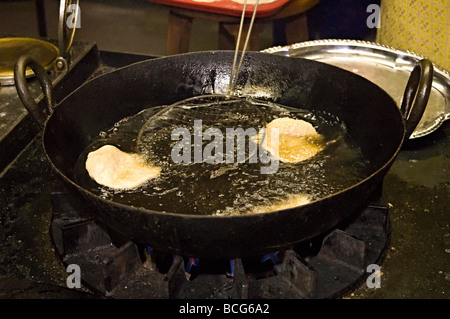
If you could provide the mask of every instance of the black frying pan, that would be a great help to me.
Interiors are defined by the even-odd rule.
[[[88,203],[96,207],[96,216],[106,227],[136,242],[147,243],[154,249],[197,257],[230,258],[258,255],[288,247],[327,232],[365,206],[378,188],[405,140],[409,137],[422,116],[431,90],[433,67],[429,60],[421,60],[412,72],[401,109],[387,93],[371,82],[350,72],[320,62],[256,52],[247,52],[237,84],[238,91],[245,96],[260,95],[263,91],[265,97],[283,105],[327,112],[335,115],[346,123],[349,133],[361,148],[363,155],[368,163],[369,176],[351,187],[306,205],[274,212],[227,217],[186,215],[166,213],[120,204],[103,199],[78,185],[74,178],[74,166],[80,154],[100,132],[108,129],[121,119],[133,115],[150,106],[167,105],[192,96],[226,92],[233,60],[233,52],[215,51],[182,54],[139,62],[98,77],[84,84],[54,107],[51,97],[51,85],[44,70],[29,58],[24,57],[19,60],[15,70],[16,86],[20,97],[30,112],[43,127],[43,143],[48,159],[55,170],[70,189],[78,193]],[[29,96],[24,72],[27,65],[35,71],[50,102],[47,114],[42,114]]]

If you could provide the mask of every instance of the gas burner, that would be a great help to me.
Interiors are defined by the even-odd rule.
[[[193,299],[315,299],[338,298],[361,286],[372,272],[371,265],[379,266],[385,255],[390,237],[390,225],[387,205],[380,199],[367,206],[357,217],[326,234],[282,251],[277,251],[258,258],[238,258],[230,260],[198,259],[193,256],[172,255],[164,252],[154,251],[150,247],[130,241],[108,231],[92,218],[91,210],[74,195],[66,192],[52,193],[53,214],[51,228],[54,246],[66,267],[79,267],[81,283],[95,294],[110,298]]]

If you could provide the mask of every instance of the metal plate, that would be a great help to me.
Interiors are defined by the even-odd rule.
[[[32,56],[33,58],[47,69],[51,68],[58,55],[58,48],[52,44],[46,41],[32,38],[14,37],[10,37],[6,38],[0,38],[0,85],[14,85],[14,67],[19,57],[26,54]],[[26,75],[28,77],[34,74],[30,68],[27,68]]]
[[[282,47],[274,47],[261,51],[268,53],[314,60],[322,62],[342,68],[362,76],[376,84],[388,93],[400,107],[407,81],[413,68],[419,60],[425,57],[412,52],[399,50],[371,42],[352,40],[319,40],[315,41],[304,42]],[[445,120],[450,119],[450,74],[439,66],[434,65],[433,87],[427,107],[421,120],[410,138],[413,139],[427,135],[439,128]]]

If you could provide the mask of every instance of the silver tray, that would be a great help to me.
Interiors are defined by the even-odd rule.
[[[396,102],[400,106],[408,79],[413,68],[417,62],[425,57],[413,52],[399,50],[372,42],[352,40],[319,40],[299,43],[292,45],[268,48],[262,51],[268,53],[319,61],[342,68],[362,76],[376,84],[390,95]],[[432,91],[424,115],[410,138],[413,139],[427,135],[439,128],[446,120],[450,119],[450,74],[435,64]]]

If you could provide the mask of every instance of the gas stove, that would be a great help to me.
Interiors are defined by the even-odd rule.
[[[81,287],[81,269],[90,269],[83,277],[83,283],[92,290],[92,293],[113,298],[159,298],[182,299],[317,299],[341,297],[359,285],[364,279],[372,287],[380,282],[379,270],[387,249],[390,235],[390,224],[388,216],[388,207],[380,200],[373,202],[355,218],[342,224],[331,232],[281,251],[277,251],[256,257],[245,257],[225,260],[176,255],[153,250],[151,246],[141,243],[135,243],[110,231],[99,222],[94,219],[93,208],[85,205],[78,197],[68,192],[53,192],[52,197],[52,209],[51,236],[58,254],[66,268],[75,266],[80,273],[79,283]]]
[[[24,110],[12,88],[0,88],[0,101],[13,107],[19,115],[2,139],[2,172],[0,176],[0,241],[0,298],[63,299],[105,298],[110,299],[138,298],[149,299],[294,299],[445,299],[450,297],[450,220],[447,207],[450,190],[449,138],[450,128],[447,124],[434,134],[405,144],[396,161],[384,180],[377,198],[351,222],[306,243],[254,259],[238,258],[231,260],[205,260],[190,256],[169,255],[163,252],[153,251],[152,247],[131,242],[107,231],[89,216],[89,208],[68,192],[51,168],[45,156],[41,140],[41,134]],[[96,45],[77,43],[80,54],[72,72],[54,82],[57,102],[87,79],[138,61],[155,57],[124,53],[98,51]],[[81,280],[76,276],[81,269]]]

